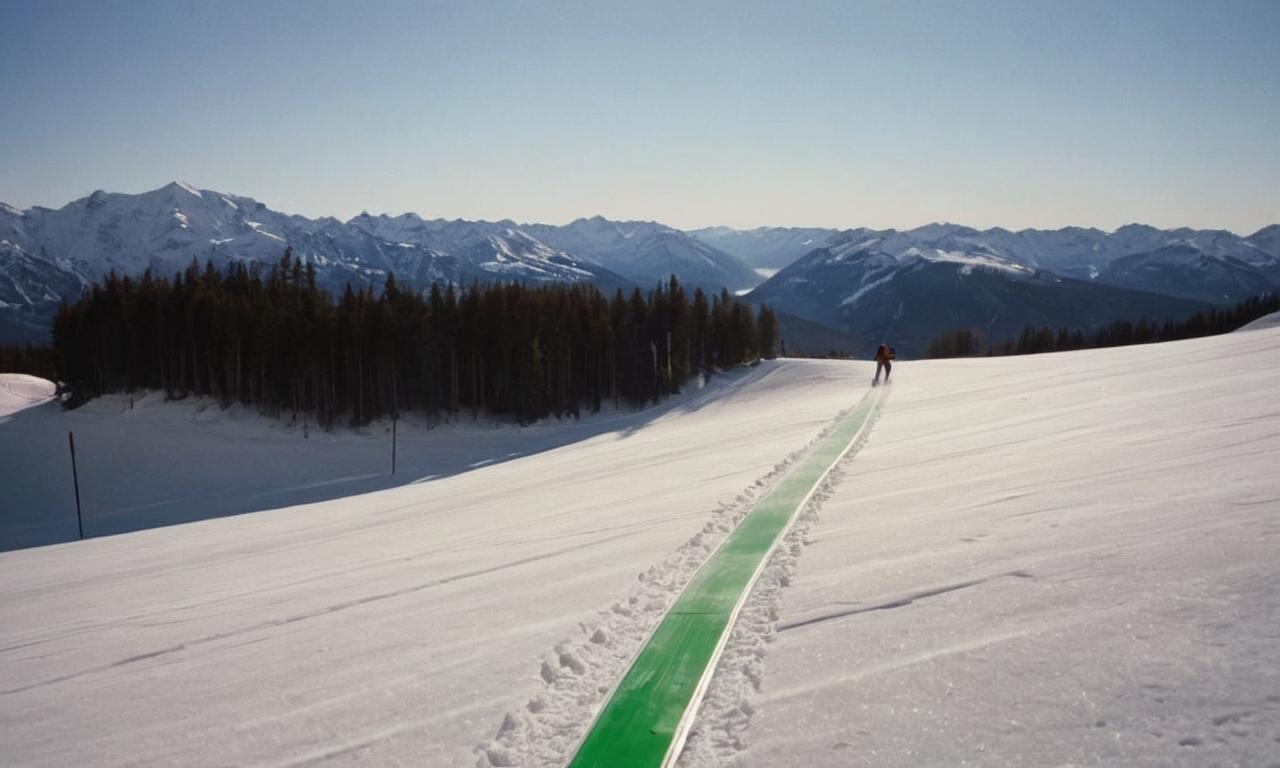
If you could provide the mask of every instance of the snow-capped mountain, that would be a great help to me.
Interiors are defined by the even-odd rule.
[[[884,340],[894,345],[904,357],[921,353],[933,337],[944,331],[965,327],[981,329],[992,342],[1014,337],[1026,325],[1090,329],[1119,319],[1180,318],[1208,306],[1201,302],[1058,276],[1011,260],[990,247],[962,243],[956,231],[932,233],[934,243],[952,248],[921,247],[903,232],[852,230],[836,237],[830,244],[809,253],[748,294],[748,299],[836,328],[863,340],[865,352]]]
[[[726,287],[734,291],[754,287],[763,279],[743,261],[678,230],[656,222],[614,221],[597,216],[590,218],[580,218],[565,226],[542,225],[523,225],[522,229],[542,241],[599,264],[620,274],[642,287],[648,287],[674,273],[687,285],[713,290]]]
[[[659,223],[585,218],[563,225],[432,219],[408,213],[397,216],[361,214],[345,222],[329,217],[314,219],[278,212],[255,199],[174,183],[137,195],[99,191],[56,210],[39,207],[24,211],[0,203],[0,342],[44,339],[58,304],[111,271],[136,276],[146,269],[169,273],[183,269],[192,261],[274,263],[288,246],[304,261],[315,264],[320,285],[338,293],[348,284],[379,286],[392,271],[405,287],[422,289],[437,281],[459,284],[496,280],[591,282],[605,289],[648,287],[674,273],[687,285],[739,291],[756,286],[762,279],[751,266],[770,268],[792,263],[753,295],[797,315],[855,333],[878,327],[878,319],[857,320],[864,305],[912,267],[912,274],[943,272],[973,279],[960,283],[939,282],[931,301],[944,306],[959,300],[944,291],[969,289],[991,271],[1000,284],[1054,285],[1059,276],[1097,285],[1143,290],[1219,304],[1268,290],[1280,283],[1280,226],[1267,227],[1247,237],[1219,230],[1161,229],[1132,223],[1113,232],[1077,227],[1049,230],[976,229],[954,224],[932,224],[909,230],[762,228],[743,232],[717,227],[685,233]],[[1067,295],[1081,289],[1073,283],[1061,283]],[[1091,323],[1088,308],[1075,313]]]
[[[1276,290],[1276,285],[1250,264],[1228,254],[1214,256],[1189,241],[1166,245],[1149,252],[1132,254],[1114,259],[1097,277],[1098,282],[1216,303],[1230,302]]]
[[[85,283],[79,273],[63,267],[42,255],[29,253],[11,240],[0,237],[0,343],[5,343],[44,339],[47,335],[50,321],[63,299],[78,296]]]
[[[1095,228],[1068,227],[1056,230],[1025,229],[1017,232],[999,228],[980,230],[960,225],[934,223],[906,231],[858,229],[839,234],[831,230],[797,230],[770,227],[740,232],[716,227],[690,233],[757,266],[783,266],[812,249],[850,236],[881,238],[880,250],[902,257],[913,248],[923,251],[933,250],[995,258],[1067,277],[1166,293],[1218,303],[1232,301],[1254,293],[1280,281],[1280,227],[1270,226],[1246,238],[1224,230],[1161,229],[1139,224],[1124,225],[1111,234]],[[1110,269],[1116,261],[1139,254],[1146,255],[1140,272],[1123,267]],[[804,244],[812,232],[814,244],[797,253],[797,232],[805,233]],[[1193,251],[1205,255],[1198,268],[1188,268],[1187,255]],[[1152,279],[1144,283],[1144,273]]]
[[[726,253],[733,255],[752,267],[775,270],[783,268],[809,252],[826,244],[831,238],[839,233],[837,229],[786,227],[761,227],[749,230],[736,230],[722,225],[688,231],[689,235]]]
[[[135,276],[147,269],[168,273],[181,270],[193,261],[274,263],[289,246],[302,261],[315,264],[320,285],[337,292],[347,284],[380,286],[392,271],[404,286],[423,290],[433,282],[464,284],[474,281],[591,282],[610,292],[617,288],[648,287],[675,274],[687,285],[738,290],[752,287],[762,280],[748,265],[678,230],[653,222],[612,222],[599,217],[578,220],[564,226],[423,218],[410,212],[399,216],[361,214],[345,222],[329,217],[314,219],[279,212],[254,199],[175,183],[137,195],[99,191],[56,210],[36,207],[24,212],[0,203],[0,341],[43,340],[59,301],[76,297],[82,286],[113,271]]]
[[[675,273],[685,284],[717,291],[724,286],[734,290],[753,287],[762,279],[746,264],[675,229],[653,222],[616,222],[599,217],[578,219],[566,225],[518,224],[507,219],[496,222],[434,219],[429,220],[410,213],[394,217],[363,214],[352,219],[349,223],[380,239],[417,243],[447,253],[468,251],[496,235],[525,242],[533,252],[535,242],[548,250],[541,253],[559,251],[603,267],[644,289]]]
[[[251,198],[215,192],[175,182],[137,196],[99,191],[56,210],[38,207],[23,212],[7,205],[0,208],[0,341],[44,340],[56,308],[63,299],[74,299],[84,285],[111,272],[135,276],[147,269],[165,273],[180,271],[194,259],[221,265],[231,261],[265,264],[276,263],[288,246],[303,261],[315,264],[319,284],[338,293],[348,284],[380,286],[392,271],[404,286],[422,289],[437,281],[459,284],[497,279],[542,282],[593,282],[608,290],[631,285],[623,276],[542,242],[508,222],[426,222],[410,213],[396,218],[361,215],[345,223],[331,217],[313,219],[278,212]]]
[[[1260,263],[1241,255],[1242,259],[1252,264],[1273,281],[1280,285],[1280,223],[1263,228],[1246,238],[1247,243],[1263,255]]]

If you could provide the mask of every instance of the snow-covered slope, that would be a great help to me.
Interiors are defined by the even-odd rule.
[[[6,764],[177,765],[294,764],[349,752],[375,765],[473,765],[473,747],[495,736],[506,713],[542,691],[541,658],[550,657],[550,670],[573,674],[552,651],[637,587],[636,575],[665,560],[790,453],[808,443],[853,398],[848,365],[798,362],[765,365],[714,381],[659,410],[528,428],[414,430],[401,423],[400,482],[394,489],[345,498],[358,477],[319,503],[0,554],[0,742]],[[74,527],[65,432],[75,429],[88,531],[113,518],[217,504],[220,495],[258,496],[259,509],[295,502],[307,485],[385,470],[389,455],[387,435],[310,437],[237,414],[142,403],[115,401],[96,411],[59,412],[52,403],[21,412],[0,427],[0,479],[6,516],[33,499]],[[274,472],[283,492],[271,496],[263,485]]]
[[[1280,417],[1273,404],[1280,377],[1280,328],[1184,342],[1045,356],[902,364],[871,438],[774,565],[796,571],[770,575],[738,630],[695,728],[686,765],[778,766],[1014,764],[1266,765],[1280,736],[1280,668],[1273,649],[1280,627],[1280,572],[1272,542],[1280,529]],[[562,765],[589,717],[566,723],[555,716],[609,689],[600,661],[636,645],[656,618],[686,557],[701,551],[786,455],[804,445],[866,390],[871,364],[785,360],[727,377],[659,412],[510,431],[487,445],[466,431],[445,432],[445,446],[470,458],[466,471],[430,481],[433,433],[409,437],[410,484],[353,497],[0,555],[0,751],[12,765],[295,765],[342,757],[375,764],[470,765],[502,755],[473,751],[498,735],[538,740],[546,765]],[[158,444],[136,478],[171,494],[158,468],[196,478],[258,438],[251,423],[190,424],[190,410],[136,407]],[[15,412],[0,427],[4,501],[38,478],[17,462],[43,439],[61,448],[67,428],[104,437],[131,416],[56,411],[47,403]],[[163,458],[163,446],[194,432],[206,448],[203,464]],[[275,444],[277,466],[305,465],[313,455]],[[553,695],[580,678],[583,701],[571,705]],[[66,475],[65,458],[49,455],[49,472]],[[70,488],[62,485],[60,514],[70,515]],[[560,723],[560,731],[530,731],[538,723]]]
[[[769,644],[759,694],[743,684],[747,705],[733,716],[705,717],[697,727],[722,739],[728,723],[741,734],[748,711],[747,750],[707,748],[690,766],[1074,765],[1157,766],[1269,765],[1280,745],[1280,561],[1275,557],[1280,534],[1280,420],[1274,394],[1280,386],[1280,328],[1169,344],[1010,359],[902,364],[875,431],[809,529]]]

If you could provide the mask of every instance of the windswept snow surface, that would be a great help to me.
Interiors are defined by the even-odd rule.
[[[658,410],[527,429],[432,431],[400,445],[411,480],[430,476],[417,451],[429,451],[433,438],[477,467],[438,479],[317,503],[0,554],[0,754],[7,765],[298,765],[330,758],[359,759],[370,765],[456,766],[477,764],[476,746],[496,738],[509,714],[545,697],[549,679],[593,675],[592,660],[556,650],[593,636],[604,651],[636,645],[679,585],[663,561],[706,557],[700,538],[723,527],[790,453],[805,446],[865,391],[870,366],[789,360],[726,375]],[[311,453],[297,433],[223,413],[208,429],[192,422],[195,406],[149,404],[121,414],[118,397],[95,412],[60,413],[52,402],[22,411],[0,428],[3,464],[15,464],[32,449],[24,443],[47,433],[49,471],[65,489],[64,509],[72,510],[64,432],[74,423],[83,462],[104,454],[88,436],[113,437],[115,467],[129,476],[112,487],[124,499],[128,483],[160,485],[160,498],[194,483],[196,506],[216,488],[204,477],[259,462],[299,483],[309,475],[294,466],[318,455],[322,474],[335,468],[340,446]],[[1,511],[44,481],[42,473],[5,470]],[[636,618],[612,637],[594,630],[617,603],[634,606]],[[81,494],[94,491],[81,464]]]
[[[778,554],[785,589],[764,579],[753,599],[774,605],[776,623],[738,627],[729,647],[746,648],[719,667],[682,765],[789,766],[1274,765],[1280,750],[1280,333],[1280,328],[1174,343],[1032,357],[908,363],[895,367],[895,382],[875,429],[798,542]]]
[[[1280,409],[1280,327],[1184,342],[1044,356],[902,363],[866,443],[828,479],[759,579],[732,633],[691,735],[683,766],[1016,765],[1269,765],[1280,750]],[[862,394],[872,371],[867,363],[784,361],[725,378],[667,408],[636,416],[506,432],[508,461],[476,459],[452,476],[347,498],[0,555],[0,755],[13,765],[299,765],[337,758],[375,765],[562,765],[630,656],[692,571],[792,458]],[[4,464],[27,415],[74,420],[47,403],[16,412],[0,428]],[[244,440],[205,439],[210,464],[243,449]],[[11,470],[3,479],[5,505],[28,479]],[[459,430],[456,451],[478,451]],[[66,421],[45,425],[62,440]]]

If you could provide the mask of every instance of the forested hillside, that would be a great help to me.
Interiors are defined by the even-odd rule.
[[[1010,338],[998,343],[988,343],[981,329],[964,328],[940,334],[931,341],[924,356],[928,358],[1034,354],[1181,340],[1232,332],[1257,319],[1280,310],[1280,292],[1273,292],[1243,300],[1228,308],[1197,312],[1184,320],[1157,322],[1144,318],[1135,321],[1120,320],[1088,333],[1079,329],[1026,326],[1016,339]]]
[[[426,295],[404,291],[390,275],[381,294],[349,287],[338,300],[317,287],[314,266],[286,254],[264,275],[237,263],[220,270],[194,263],[171,280],[147,272],[138,280],[112,274],[59,311],[54,330],[59,377],[71,387],[73,403],[111,392],[155,388],[175,399],[194,394],[256,406],[270,414],[311,415],[324,426],[344,419],[355,425],[412,408],[432,414],[480,413],[507,414],[524,423],[549,415],[564,416],[599,410],[604,403],[639,405],[678,391],[696,368],[734,365],[761,355],[772,357],[777,335],[775,313],[764,307],[757,313],[724,291],[709,298],[697,289],[691,299],[674,276],[645,295],[639,289],[607,298],[592,285],[475,284],[461,291],[435,284]]]

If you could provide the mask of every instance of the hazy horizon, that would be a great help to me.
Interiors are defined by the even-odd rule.
[[[1072,224],[1049,228],[1033,227],[1011,227],[996,225],[981,227],[962,221],[925,221],[903,227],[878,227],[860,223],[825,225],[783,224],[763,224],[739,227],[721,224],[712,224],[690,227],[679,227],[658,219],[642,219],[634,217],[612,217],[597,213],[587,213],[560,221],[522,220],[507,216],[484,219],[472,217],[437,216],[418,211],[377,211],[363,209],[348,216],[329,214],[309,215],[276,206],[254,194],[239,190],[222,190],[184,180],[175,179],[136,191],[101,189],[110,194],[138,195],[159,190],[172,183],[193,187],[198,190],[251,198],[277,212],[292,215],[303,215],[312,220],[329,217],[346,222],[364,212],[372,216],[388,215],[392,218],[412,213],[425,220],[511,222],[517,226],[547,225],[563,226],[578,220],[600,216],[608,220],[623,223],[640,222],[666,225],[685,232],[722,227],[742,232],[760,229],[827,229],[842,230],[865,229],[883,231],[893,229],[904,232],[932,225],[963,226],[982,231],[997,228],[1017,232],[1028,230],[1051,231],[1069,227],[1099,230],[1112,235],[1118,228],[1131,225],[1150,226],[1160,229],[1173,229],[1189,226],[1179,225],[1164,227],[1141,221],[1126,222],[1113,228],[1105,228],[1088,225]],[[1224,230],[1245,238],[1260,230],[1280,223],[1280,215],[1275,221],[1247,231],[1230,230],[1219,227],[1189,227],[1200,230]],[[85,198],[99,190],[94,190],[57,205],[13,206],[23,210],[39,207],[55,210]],[[12,205],[7,201],[0,198],[0,204]]]
[[[1280,46],[1280,3],[1246,2],[1201,6],[1145,1],[1120,5],[1001,2],[976,6],[923,2],[866,5],[738,3],[611,5],[472,3],[464,5],[384,2],[358,8],[336,2],[203,5],[148,1],[123,4],[5,2],[0,41],[0,99],[10,115],[0,161],[0,200],[19,208],[60,207],[99,188],[137,194],[176,180],[261,200],[273,209],[310,217],[412,212],[427,217],[563,223],[585,216],[657,221],[682,229],[761,226],[909,229],[934,221],[1013,230],[1091,227],[1110,232],[1127,223],[1228,230],[1245,236],[1280,219]]]

